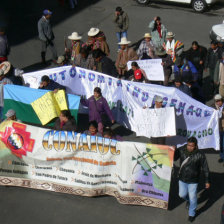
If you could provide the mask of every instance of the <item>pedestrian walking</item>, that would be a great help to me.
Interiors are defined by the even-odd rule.
[[[119,42],[120,42],[122,37],[126,37],[127,39],[127,31],[129,27],[129,18],[126,12],[124,12],[122,8],[118,6],[118,8],[117,6],[115,12],[113,20],[114,24],[115,22],[116,28],[116,34],[118,41]],[[120,46],[119,44],[119,48],[120,50]]]
[[[50,19],[52,15],[52,12],[46,9],[46,10],[43,11],[43,15],[41,19],[38,22],[38,28],[39,38],[41,42],[42,48],[41,53],[42,63],[45,64],[46,64],[46,51],[48,47],[49,47],[52,53],[52,56],[53,62],[56,62],[57,58],[57,52],[55,46],[54,41],[53,41],[55,37],[50,23]]]
[[[197,200],[197,189],[199,181],[201,171],[201,169],[203,173],[205,178],[205,187],[207,190],[210,186],[209,175],[209,170],[206,158],[204,154],[198,149],[197,139],[195,137],[191,137],[187,140],[187,144],[179,148],[175,151],[175,160],[180,159],[179,182],[179,196],[185,200],[186,200],[186,207],[187,207],[189,211],[188,212],[189,216],[188,219],[191,223],[192,222],[194,221],[196,216]]]

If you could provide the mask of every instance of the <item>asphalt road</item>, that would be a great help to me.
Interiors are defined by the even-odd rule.
[[[5,3],[5,8],[0,8],[0,17],[2,21],[8,24],[8,28],[9,36],[12,47],[9,59],[15,67],[23,68],[26,72],[43,68],[40,64],[40,44],[37,37],[37,21],[41,15],[42,9],[47,8],[51,9],[54,13],[52,21],[56,38],[56,43],[59,55],[63,53],[64,45],[64,37],[77,30],[83,37],[86,41],[86,34],[90,27],[98,27],[105,32],[111,51],[111,58],[115,60],[117,47],[117,42],[112,21],[112,17],[115,7],[119,5],[129,14],[130,20],[130,28],[128,31],[128,38],[133,44],[137,43],[148,30],[148,24],[155,16],[159,15],[169,31],[173,31],[178,39],[184,42],[186,49],[190,47],[192,41],[198,40],[201,45],[209,47],[209,33],[211,26],[222,22],[224,10],[222,5],[215,6],[209,11],[203,14],[194,13],[190,7],[181,5],[152,3],[147,7],[139,6],[134,0],[85,0],[79,1],[79,7],[71,12],[66,9],[58,6],[57,2],[52,0],[44,1],[29,1],[13,1],[9,3]],[[100,223],[138,224],[145,223],[155,224],[172,223],[176,224],[183,223],[187,223],[187,212],[185,209],[185,205],[182,200],[178,198],[177,191],[178,193],[177,180],[173,178],[170,195],[169,210],[164,210],[148,207],[122,205],[117,202],[115,198],[109,196],[93,198],[82,197],[15,187],[0,187],[0,223],[3,224],[21,223],[26,224],[41,224]],[[208,150],[206,154],[211,172],[211,176],[212,182],[210,190],[205,191],[202,183],[200,184],[199,191],[200,198],[199,203],[199,215],[194,223],[215,224],[220,222],[221,207],[224,201],[224,192],[223,188],[224,184],[223,165],[217,163],[218,155],[215,151]],[[125,139],[139,141],[139,138],[135,138],[133,134],[128,132]],[[50,59],[50,53],[48,53],[48,59]]]

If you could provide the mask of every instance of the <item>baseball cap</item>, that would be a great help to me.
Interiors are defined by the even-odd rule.
[[[43,11],[43,15],[52,15],[52,12],[50,10],[46,9]]]

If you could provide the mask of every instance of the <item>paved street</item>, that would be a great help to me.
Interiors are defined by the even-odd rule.
[[[197,40],[201,45],[209,47],[209,32],[212,25],[221,23],[224,19],[224,5],[219,5],[215,6],[209,11],[203,14],[197,14],[188,6],[153,3],[146,7],[140,6],[133,0],[78,0],[79,4],[78,8],[72,11],[59,7],[56,1],[50,0],[30,1],[26,0],[18,2],[15,0],[9,3],[3,3],[4,7],[0,9],[0,22],[3,21],[9,25],[9,37],[12,47],[9,59],[15,67],[25,69],[25,71],[31,71],[44,68],[40,65],[40,43],[37,37],[37,22],[44,8],[48,8],[52,10],[54,14],[52,19],[58,53],[62,55],[64,48],[64,37],[77,30],[82,36],[85,41],[87,37],[87,31],[92,27],[98,27],[105,32],[111,51],[111,58],[115,61],[117,48],[117,42],[112,21],[112,16],[117,5],[119,5],[128,13],[130,20],[130,28],[128,31],[128,38],[135,46],[145,33],[149,31],[148,26],[149,22],[156,16],[160,16],[163,22],[169,30],[175,32],[177,39],[185,43],[185,50],[189,48],[192,41]],[[178,197],[178,188],[176,179],[173,178],[170,195],[169,210],[164,210],[148,207],[122,205],[117,202],[115,198],[107,196],[102,197],[90,198],[30,189],[11,187],[0,187],[0,223],[3,224],[21,223],[26,224],[66,224],[75,223],[79,224],[90,223],[96,223],[141,224],[145,223],[156,224],[174,224],[187,223],[187,213],[184,202]],[[223,188],[224,184],[223,165],[218,163],[218,153],[209,149],[206,154],[211,172],[211,190],[205,191],[202,183],[199,188],[199,214],[194,223],[213,224],[220,223],[220,219],[221,207],[224,202],[224,192]],[[135,138],[133,133],[127,132],[126,140],[147,141],[147,138]],[[50,59],[50,51],[46,56]],[[81,120],[85,120],[84,116]]]

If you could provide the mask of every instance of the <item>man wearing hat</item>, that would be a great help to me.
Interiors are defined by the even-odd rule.
[[[140,60],[145,56],[143,55],[146,55],[152,58],[153,56],[150,54],[153,50],[154,52],[154,45],[151,39],[151,34],[149,33],[145,33],[144,38],[144,39],[141,43],[137,51],[138,56]],[[151,51],[149,50],[150,48],[151,50]]]
[[[138,56],[136,52],[135,52],[133,48],[129,48],[128,45],[129,44],[132,42],[128,41],[126,37],[122,37],[120,42],[117,44],[121,46],[121,50],[118,53],[115,65],[118,71],[119,77],[125,79],[123,78],[128,78],[127,75],[127,62],[129,61],[138,60]]]
[[[224,104],[222,96],[220,94],[216,94],[214,97],[214,103],[213,108],[214,108],[218,111],[219,121],[219,125],[220,141],[220,159],[217,161],[220,163],[224,162]]]
[[[99,49],[104,52],[107,56],[110,54],[109,45],[107,44],[105,34],[97,28],[91,28],[88,32],[88,42],[87,40],[86,44],[88,48],[89,46],[90,50],[94,50]]]
[[[16,114],[16,113],[13,109],[9,109],[5,115],[6,116],[6,120],[9,121],[9,120],[21,122],[21,121],[17,119]]]
[[[119,42],[120,42],[122,37],[126,37],[127,39],[127,32],[129,25],[129,18],[127,14],[127,13],[124,12],[120,6],[116,7],[115,13],[113,19],[113,21],[116,25],[116,34],[118,41]],[[120,50],[120,45],[119,48]]]
[[[170,77],[172,73],[172,68],[173,62],[171,56],[167,54],[163,47],[162,46],[158,48],[157,47],[155,53],[156,57],[154,58],[158,58],[162,59],[162,61],[161,65],[163,66],[164,74],[164,83],[163,81],[164,86],[168,86]]]
[[[65,48],[66,58],[69,60],[71,60],[71,64],[75,64],[74,62],[79,54],[80,54],[80,50],[83,44],[82,40],[81,42],[82,36],[78,36],[80,35],[76,32],[73,32],[72,34],[68,36],[68,39],[71,40],[71,43],[68,48],[66,42],[65,43]]]
[[[176,40],[174,39],[175,35],[174,36],[173,32],[168,32],[166,36],[166,41],[167,39],[166,45],[164,42],[163,46],[167,53],[168,54],[171,56],[173,61],[175,62],[176,58],[177,57],[181,55],[183,51],[184,47],[184,44],[178,40]]]
[[[51,21],[49,21],[52,15],[52,12],[46,9],[46,10],[43,11],[43,15],[41,19],[38,22],[38,27],[39,39],[41,40],[42,48],[41,53],[42,63],[45,64],[46,64],[46,58],[45,60],[47,47],[49,47],[52,53],[53,62],[56,62],[57,58],[57,52],[55,46],[54,41],[53,41],[55,37],[54,36],[50,22]]]
[[[0,27],[0,63],[8,60],[8,58],[7,58],[10,52],[10,48],[7,37],[5,33],[5,29],[4,27]]]
[[[65,56],[59,56],[56,62],[57,62],[58,67],[65,66],[66,66],[66,61]]]

